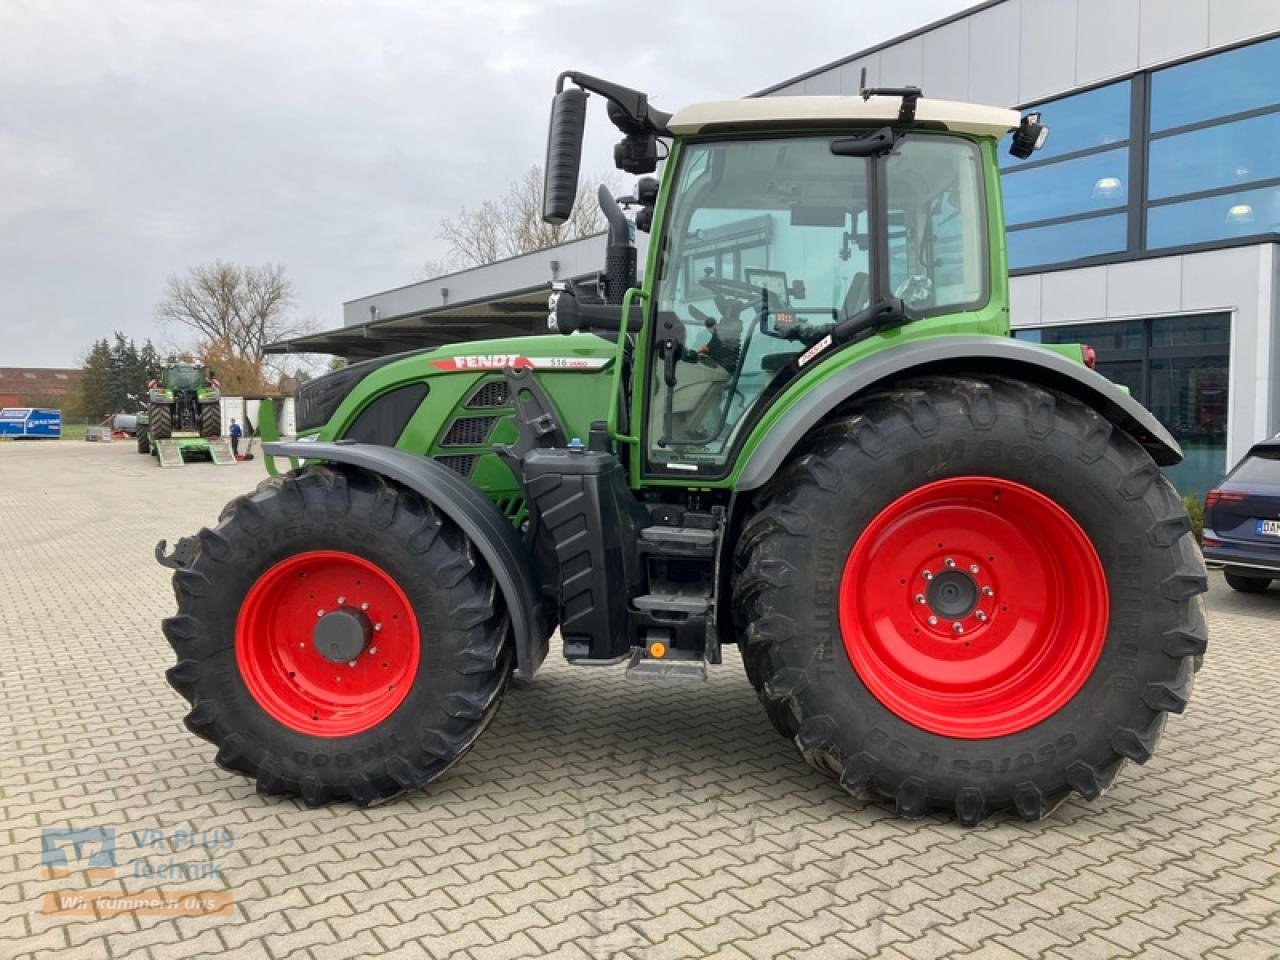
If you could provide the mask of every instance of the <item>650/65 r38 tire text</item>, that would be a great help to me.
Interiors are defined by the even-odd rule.
[[[225,509],[217,527],[194,537],[194,557],[173,576],[179,611],[163,627],[179,658],[166,677],[193,706],[185,721],[189,729],[218,746],[218,765],[256,778],[261,793],[301,795],[309,806],[349,799],[367,806],[438,778],[470,748],[495,715],[510,672],[511,654],[507,617],[494,582],[461,532],[425,500],[374,475],[312,466],[261,485],[253,495],[238,498]]]
[[[1169,714],[1185,708],[1207,636],[1201,595],[1208,583],[1183,504],[1144,449],[1094,411],[1064,396],[1016,380],[940,377],[910,382],[858,400],[842,417],[817,430],[758,500],[737,546],[734,609],[747,670],[773,722],[816,768],[835,776],[846,789],[891,799],[903,816],[950,808],[967,825],[1006,808],[1035,821],[1074,791],[1091,800],[1108,787],[1125,760],[1147,761]]]

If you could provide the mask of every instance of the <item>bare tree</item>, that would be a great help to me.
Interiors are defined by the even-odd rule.
[[[541,167],[534,165],[510,185],[502,196],[472,209],[463,208],[458,215],[441,221],[439,237],[449,243],[449,253],[445,261],[428,261],[419,276],[439,275],[444,267],[455,269],[481,265],[503,258],[533,252],[565,241],[582,238],[602,231],[606,224],[596,199],[598,182],[582,184],[579,188],[572,215],[563,225],[550,225],[542,221],[543,174]]]
[[[264,360],[264,348],[268,343],[304,332],[302,326],[291,322],[286,313],[294,298],[294,288],[285,274],[285,268],[279,265],[243,266],[220,261],[191,268],[185,276],[172,276],[167,281],[166,292],[157,309],[159,319],[188,327],[199,336],[202,352],[210,344],[221,354],[238,359],[259,368]]]

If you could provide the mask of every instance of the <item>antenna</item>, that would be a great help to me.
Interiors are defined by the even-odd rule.
[[[916,86],[867,88],[867,68],[863,65],[860,76],[860,93],[865,102],[873,96],[893,96],[902,98],[898,119],[899,125],[914,125],[917,102],[922,96],[922,89]]]

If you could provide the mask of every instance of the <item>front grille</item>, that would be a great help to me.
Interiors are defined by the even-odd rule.
[[[498,408],[508,406],[508,387],[506,382],[502,380],[490,380],[479,387],[465,403],[465,407],[472,409]]]
[[[447,447],[464,447],[481,446],[486,443],[494,425],[498,420],[497,416],[460,417],[451,424],[440,445]]]
[[[470,455],[446,455],[434,457],[435,461],[465,477],[470,477],[479,455],[468,454]]]

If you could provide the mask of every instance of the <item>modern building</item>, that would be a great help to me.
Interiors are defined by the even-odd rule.
[[[763,96],[858,93],[864,68],[868,85],[921,85],[926,96],[1005,105],[1041,112],[1052,133],[1044,149],[1022,162],[1006,156],[1003,180],[1011,273],[1011,314],[1016,336],[1043,343],[1087,342],[1096,348],[1099,370],[1128,388],[1180,438],[1188,458],[1169,475],[1184,492],[1207,490],[1252,443],[1280,429],[1280,0],[996,0],[760,91]],[[603,261],[603,239],[597,237],[347,302],[343,329],[292,342],[289,347],[361,357],[431,342],[541,330],[547,280],[592,273]]]

